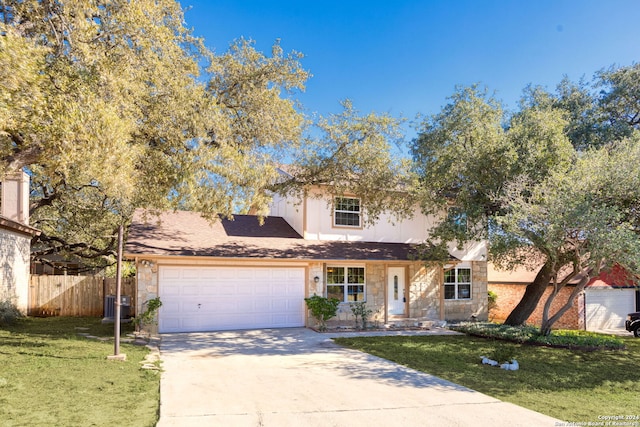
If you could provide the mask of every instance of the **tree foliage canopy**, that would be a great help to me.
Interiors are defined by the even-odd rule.
[[[545,334],[569,306],[552,315],[549,312],[550,303],[562,287],[579,274],[582,279],[574,292],[579,292],[593,276],[617,263],[636,273],[640,271],[639,216],[640,185],[638,117],[640,80],[633,78],[640,68],[635,65],[599,72],[592,88],[582,82],[574,84],[565,79],[559,85],[556,93],[549,93],[539,87],[527,87],[517,112],[506,116],[500,104],[476,86],[458,89],[442,112],[423,121],[412,147],[420,182],[423,205],[426,212],[449,207],[464,214],[468,225],[461,228],[455,216],[450,215],[429,231],[433,241],[457,241],[461,244],[470,239],[489,238],[492,262],[507,269],[528,262],[540,269],[534,283],[528,287],[523,299],[507,319],[508,324],[520,324],[526,321],[550,283],[555,283],[554,292],[546,305],[542,329]]]
[[[319,118],[315,125],[318,136],[305,138],[302,149],[294,153],[291,166],[292,178],[283,180],[272,186],[272,190],[285,194],[310,195],[308,189],[321,186],[332,195],[354,194],[360,198],[364,207],[363,220],[364,224],[374,224],[382,212],[388,212],[400,219],[412,213],[415,202],[411,195],[413,187],[412,176],[409,172],[409,163],[394,155],[393,143],[401,140],[400,120],[385,114],[371,113],[364,115],[357,111],[350,100],[345,100],[341,103],[343,108],[341,113]]]
[[[200,61],[205,52],[201,42],[184,29],[181,8],[173,1],[67,1],[8,0],[2,3],[1,18],[0,82],[2,95],[0,103],[0,164],[4,173],[27,167],[30,172],[33,192],[31,211],[33,225],[42,230],[36,253],[41,255],[61,250],[74,251],[88,257],[103,257],[113,246],[114,224],[127,217],[134,206],[162,203],[180,178],[178,170],[192,161],[188,141],[201,133],[206,126],[206,118],[194,113],[207,108],[204,86],[197,81]]]
[[[214,55],[185,25],[182,9],[175,0],[67,0],[6,0],[0,3],[0,171],[4,174],[24,168],[31,174],[32,188],[31,224],[43,231],[33,245],[35,258],[57,253],[72,254],[102,262],[114,251],[117,225],[127,222],[134,208],[142,207],[154,210],[177,208],[195,210],[212,219],[250,210],[265,214],[270,190],[299,191],[302,186],[323,182],[329,188],[342,189],[336,177],[358,177],[359,189],[372,199],[370,215],[376,216],[385,202],[372,189],[375,183],[393,188],[400,168],[386,153],[389,148],[386,138],[397,137],[397,121],[386,115],[359,116],[349,103],[343,113],[317,121],[322,137],[303,139],[308,122],[295,98],[311,75],[301,66],[302,53],[285,53],[276,40],[269,56],[256,50],[251,40],[237,39],[225,53]],[[278,181],[277,164],[291,161],[301,177],[286,183]]]

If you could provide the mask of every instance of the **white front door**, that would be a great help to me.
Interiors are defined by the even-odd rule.
[[[405,310],[406,297],[405,294],[405,267],[388,267],[388,313],[391,315],[405,315]]]

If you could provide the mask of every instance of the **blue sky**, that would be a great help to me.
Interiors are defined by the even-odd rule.
[[[565,74],[574,81],[583,76],[590,80],[595,72],[612,64],[629,65],[640,60],[640,2],[636,0],[559,0],[486,1],[480,0],[439,1],[419,0],[344,0],[340,1],[270,0],[181,0],[182,7],[192,7],[185,14],[188,27],[192,27],[195,34],[204,37],[208,47],[222,54],[234,39],[242,37],[255,40],[258,49],[268,54],[275,39],[279,39],[285,51],[296,50],[306,55],[301,64],[314,75],[308,82],[306,92],[298,96],[308,113],[328,114],[340,112],[339,100],[350,98],[360,112],[383,112],[413,120],[418,113],[429,115],[438,113],[457,85],[483,84],[510,108],[515,108],[524,87],[532,82],[553,89]]]

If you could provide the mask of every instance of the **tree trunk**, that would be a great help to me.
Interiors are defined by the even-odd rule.
[[[536,276],[533,282],[527,286],[524,294],[521,300],[508,316],[504,323],[506,325],[515,326],[519,326],[523,325],[536,308],[539,302],[548,286],[553,275],[552,262],[547,260]]]
[[[545,336],[550,335],[553,324],[562,317],[562,315],[572,307],[576,296],[583,291],[588,282],[591,280],[591,269],[588,273],[584,275],[579,283],[575,287],[572,292],[567,301],[554,315],[547,319],[549,308],[554,298],[557,296],[558,292],[555,292],[550,295],[545,305],[545,314],[543,317],[541,325],[540,333]]]

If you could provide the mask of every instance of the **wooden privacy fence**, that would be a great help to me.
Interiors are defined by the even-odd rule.
[[[116,279],[93,276],[36,275],[31,275],[29,295],[28,316],[91,316],[100,317],[104,316],[104,307],[105,295],[116,295]],[[131,297],[130,301],[131,305],[130,310],[131,316],[135,315],[135,278],[124,278],[122,282],[121,295]]]

